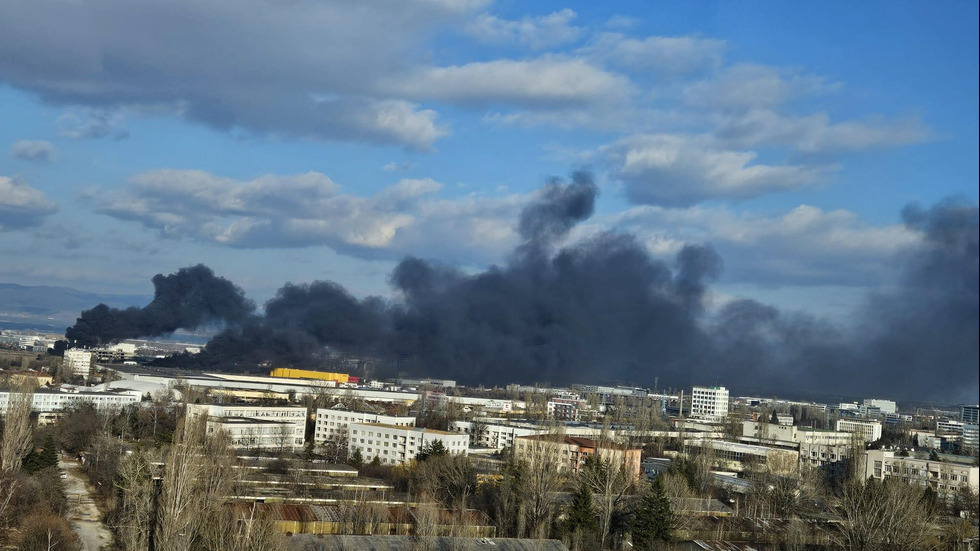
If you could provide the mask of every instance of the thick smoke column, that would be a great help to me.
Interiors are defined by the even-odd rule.
[[[542,190],[540,199],[525,208],[520,217],[518,230],[525,243],[518,250],[518,254],[543,254],[558,241],[566,236],[576,224],[591,217],[594,211],[595,200],[598,190],[590,173],[582,171],[578,171],[572,174],[572,183],[566,186],[560,180],[554,179]]]
[[[572,228],[592,215],[598,190],[588,173],[579,172],[568,181],[551,181],[520,216],[518,228],[522,241],[506,263],[474,275],[418,258],[405,258],[389,276],[399,301],[394,303],[375,297],[360,300],[335,283],[287,284],[265,306],[264,315],[251,315],[253,307],[236,287],[201,266],[154,278],[157,296],[145,309],[113,310],[100,306],[85,313],[67,337],[88,345],[130,337],[159,334],[221,320],[229,327],[210,341],[202,355],[173,358],[175,364],[213,369],[241,369],[266,361],[313,366],[325,348],[388,359],[411,358],[416,374],[454,378],[466,383],[549,382],[621,382],[650,385],[657,376],[663,385],[682,386],[717,382],[745,392],[778,392],[792,389],[851,396],[874,391],[895,398],[949,398],[950,385],[962,384],[960,400],[976,401],[978,381],[978,207],[948,201],[928,210],[910,207],[903,214],[907,226],[923,235],[923,244],[908,254],[901,286],[869,297],[854,327],[842,328],[806,314],[784,312],[751,300],[734,300],[716,311],[705,310],[704,294],[723,269],[720,257],[708,246],[687,245],[670,262],[654,259],[632,235],[605,231],[563,246]]]
[[[103,304],[82,312],[75,325],[66,330],[66,339],[75,346],[94,347],[108,344],[131,338],[150,337],[169,334],[178,329],[191,329],[216,323],[239,324],[245,321],[255,308],[254,303],[246,299],[242,290],[226,279],[215,276],[211,269],[203,265],[181,269],[170,275],[157,274],[152,280],[155,290],[153,301],[143,308],[133,307],[121,310],[109,307]]]
[[[925,243],[912,256],[906,269],[904,286],[900,290],[873,295],[865,312],[865,323],[869,338],[868,345],[859,349],[859,364],[863,366],[862,380],[893,390],[947,388],[953,384],[971,401],[976,402],[978,393],[978,355],[980,272],[978,268],[978,234],[980,230],[977,207],[949,199],[927,210],[917,206],[909,206],[902,212],[906,225],[922,233]]]
[[[543,190],[538,201],[525,209],[518,224],[523,241],[509,264],[472,276],[414,258],[405,259],[395,270],[390,280],[405,301],[394,313],[393,348],[401,354],[417,354],[427,371],[461,380],[487,382],[592,380],[597,377],[646,381],[653,369],[680,375],[685,363],[697,356],[701,338],[695,315],[700,309],[704,282],[716,276],[721,261],[709,247],[686,247],[677,257],[681,268],[675,273],[667,263],[652,259],[632,236],[609,232],[596,235],[569,247],[554,249],[575,225],[591,216],[597,189],[588,173],[575,173],[570,183],[554,181]]]
[[[900,398],[976,401],[978,393],[978,339],[980,308],[978,297],[978,207],[948,200],[927,210],[912,205],[902,212],[906,226],[922,234],[923,243],[906,257],[903,280],[897,288],[869,295],[855,326],[843,330],[805,314],[788,314],[750,300],[740,300],[727,305],[706,330],[713,344],[717,371],[722,379],[764,380],[766,388],[801,388],[816,392],[857,394],[870,391]]]

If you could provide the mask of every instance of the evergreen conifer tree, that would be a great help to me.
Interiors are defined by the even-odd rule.
[[[566,522],[569,533],[579,529],[590,529],[595,527],[596,519],[593,504],[593,495],[591,490],[588,485],[583,483],[573,495],[573,499],[567,511],[567,518]]]
[[[53,437],[50,434],[45,441],[42,454],[42,468],[49,467],[57,467],[59,458],[58,446]]]
[[[651,549],[654,543],[672,540],[675,523],[670,502],[665,493],[662,481],[657,477],[643,497],[634,516],[631,528],[633,544],[636,549]]]

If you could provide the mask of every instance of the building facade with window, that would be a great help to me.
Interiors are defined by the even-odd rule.
[[[710,420],[721,420],[727,417],[729,410],[729,391],[724,387],[717,386],[707,387],[696,386],[692,389],[690,416]]]
[[[411,426],[400,426],[377,423],[349,423],[348,428],[348,449],[351,456],[359,451],[363,461],[370,462],[377,458],[384,465],[402,465],[414,460],[422,450],[436,442],[440,442],[450,454],[467,455],[469,435]]]
[[[874,442],[881,438],[882,432],[882,424],[877,421],[869,421],[853,419],[839,419],[836,424],[837,431],[853,433],[859,434],[863,438],[865,442]]]
[[[272,406],[261,406],[242,404],[227,405],[223,404],[187,404],[186,409],[187,419],[193,419],[203,416],[207,418],[207,429],[210,434],[222,429],[232,435],[232,445],[238,449],[269,449],[294,450],[302,448],[305,443],[307,412],[306,407]]]
[[[894,451],[880,450],[870,450],[866,452],[865,477],[881,480],[888,478],[898,478],[908,484],[929,485],[941,496],[950,497],[962,489],[967,488],[974,492],[980,491],[980,468],[971,464],[948,461],[936,461],[919,458],[897,456]]]
[[[320,408],[316,413],[314,435],[314,442],[319,445],[325,442],[335,440],[348,435],[348,426],[352,423],[377,423],[396,426],[414,427],[417,419],[411,416],[395,416],[375,413],[359,412],[344,409]]]
[[[611,464],[625,470],[632,480],[638,480],[641,470],[641,458],[642,452],[640,448],[631,448],[610,442],[602,442],[591,439],[564,435],[543,434],[539,435],[519,437],[515,439],[514,452],[516,458],[529,462],[533,468],[548,468],[548,465],[538,465],[543,462],[561,470],[568,470],[578,475],[588,456],[596,456]]]

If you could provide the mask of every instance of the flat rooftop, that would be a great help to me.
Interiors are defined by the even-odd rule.
[[[381,423],[352,423],[349,425],[357,425],[379,427],[405,431],[410,432],[430,433],[444,435],[460,435],[464,433],[456,433],[434,429],[409,426],[403,426]]]

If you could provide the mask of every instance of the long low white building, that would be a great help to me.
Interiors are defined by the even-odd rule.
[[[863,449],[864,436],[860,434],[761,422],[743,421],[743,434],[741,441],[748,443],[790,448],[798,452],[801,466],[820,467],[835,475],[844,475],[846,466],[843,462],[852,455],[856,447]]]
[[[467,455],[469,439],[467,435],[431,429],[388,425],[375,423],[353,423],[348,426],[348,443],[350,456],[359,451],[364,462],[371,462],[377,457],[382,464],[391,465],[399,465],[415,460],[424,447],[440,441],[450,454]]]
[[[420,397],[419,393],[375,389],[347,388],[335,388],[334,383],[330,381],[325,381],[230,374],[204,373],[187,374],[174,372],[171,376],[165,369],[140,368],[136,369],[120,368],[116,366],[99,366],[114,371],[122,380],[132,380],[158,384],[161,391],[183,384],[196,389],[206,390],[215,388],[266,391],[273,393],[307,396],[327,394],[334,394],[338,396],[350,395],[365,400],[410,405],[414,404]]]
[[[305,443],[305,435],[307,412],[305,407],[291,407],[211,404],[188,404],[186,412],[188,418],[207,417],[207,431],[211,433],[223,430],[232,437],[232,445],[238,449],[262,449],[295,450],[303,447]]]
[[[108,409],[120,407],[141,402],[141,392],[125,389],[116,389],[105,392],[97,392],[75,389],[64,390],[40,388],[34,391],[32,402],[32,410],[39,413],[59,412],[71,407],[85,403],[90,403],[99,409]],[[0,391],[0,412],[6,412],[11,394],[9,391]]]
[[[922,458],[897,456],[894,451],[878,450],[868,450],[866,454],[865,477],[882,480],[886,478],[898,478],[907,483],[931,486],[939,495],[949,497],[965,487],[976,493],[980,488],[980,468],[969,462],[972,458],[966,457],[964,462],[946,461],[938,461]]]
[[[545,427],[514,424],[483,423],[468,421],[452,421],[449,427],[450,432],[468,435],[470,446],[479,446],[493,448],[500,450],[506,447],[513,447],[515,439],[522,436],[528,436],[544,434],[550,431]]]
[[[429,392],[424,393],[426,404],[430,404],[443,407],[450,403],[454,403],[470,409],[477,408],[484,410],[508,413],[517,410],[522,410],[526,408],[525,402],[520,400],[501,399],[480,397],[460,396],[450,395],[438,392]]]
[[[348,436],[348,426],[352,423],[379,423],[393,426],[414,427],[417,419],[411,416],[394,416],[375,413],[359,412],[338,408],[321,408],[317,410],[315,419],[314,440],[315,444],[321,444],[327,441]]]
[[[799,455],[798,451],[781,448],[734,442],[716,440],[694,439],[685,442],[684,453],[691,453],[695,451],[711,454],[714,460],[726,463],[726,467],[732,470],[740,471],[750,466],[764,466],[776,473],[787,473],[796,471],[798,467]]]

